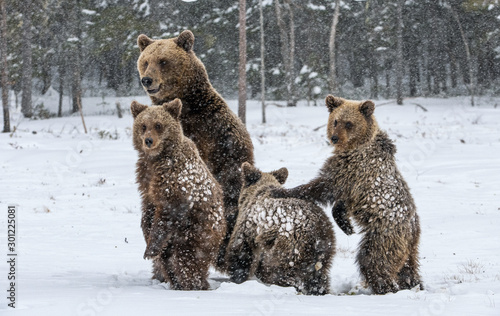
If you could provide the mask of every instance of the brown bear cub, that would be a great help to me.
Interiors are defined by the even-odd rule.
[[[209,265],[214,264],[222,240],[226,231],[223,209],[223,200],[221,188],[200,157],[194,143],[183,134],[179,119],[182,106],[181,101],[177,99],[161,106],[148,107],[135,101],[131,103],[131,111],[134,118],[133,133],[133,144],[138,153],[136,176],[142,199],[142,217],[141,224],[147,245],[144,257],[153,259],[153,277],[163,282],[169,282],[172,288],[178,290],[206,290],[210,288],[207,280]]]
[[[202,62],[198,59],[193,50],[194,36],[191,31],[185,30],[176,38],[153,40],[144,35],[140,35],[137,40],[141,53],[137,64],[141,79],[141,83],[155,105],[159,105],[177,98],[181,99],[183,106],[180,118],[184,134],[196,144],[200,155],[222,188],[224,196],[225,216],[227,223],[227,233],[219,254],[217,266],[220,270],[224,268],[224,253],[237,216],[238,209],[237,204],[241,186],[240,171],[241,164],[246,161],[253,164],[254,158],[251,139],[244,125],[239,119],[229,108],[224,100],[211,85],[205,68]]]
[[[289,172],[284,168],[268,173],[264,173],[247,163],[242,165],[243,185],[240,195],[239,204],[240,210],[234,230],[227,249],[226,260],[231,280],[237,283],[242,283],[252,276],[256,276],[260,280],[265,283],[283,286],[293,286],[301,293],[311,295],[323,295],[329,293],[329,270],[335,251],[335,239],[331,223],[322,209],[313,203],[303,200],[291,198],[272,198],[269,191],[273,188],[280,187],[285,182]]]
[[[373,114],[375,105],[372,101],[351,101],[329,95],[326,99],[326,104],[330,113],[328,121],[327,133],[331,143],[335,146],[334,155],[325,162],[317,177],[308,183],[289,190],[282,189],[273,191],[273,196],[292,196],[316,201],[324,205],[336,201],[332,214],[339,226],[348,234],[354,232],[348,218],[354,218],[364,234],[359,246],[357,261],[361,273],[375,294],[382,294],[412,288],[420,284],[418,252],[420,226],[415,204],[407,184],[398,170],[395,160],[396,147],[385,132],[380,130]]]

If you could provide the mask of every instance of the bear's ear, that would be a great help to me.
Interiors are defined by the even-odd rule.
[[[371,116],[374,112],[375,106],[374,102],[369,100],[364,102],[360,105],[360,112],[367,118],[371,117]]]
[[[178,120],[180,116],[182,107],[182,103],[180,99],[177,98],[167,103],[164,103],[163,106],[164,110],[170,114],[174,119]]]
[[[155,41],[151,39],[147,36],[143,34],[142,34],[138,36],[137,43],[140,50],[140,52],[144,51],[144,49],[152,43]]]
[[[141,104],[136,101],[132,101],[130,109],[134,119],[144,110],[147,108],[149,107],[146,105]]]
[[[241,167],[242,171],[244,186],[246,187],[256,183],[261,177],[261,172],[256,168],[249,163],[248,162],[244,162]]]
[[[272,175],[277,179],[280,184],[284,184],[286,181],[288,177],[288,172],[287,168],[281,168],[277,170],[271,172],[271,176]]]
[[[331,113],[334,109],[342,105],[344,101],[344,99],[337,97],[332,96],[334,95],[328,95],[325,100],[325,102],[329,112]]]
[[[178,36],[176,40],[175,40],[177,45],[182,48],[187,52],[191,50],[193,48],[195,37],[194,39],[194,34],[189,30],[185,30]]]

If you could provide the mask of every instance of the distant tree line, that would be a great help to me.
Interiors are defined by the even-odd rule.
[[[498,82],[500,74],[500,0],[246,0],[248,98],[259,98],[261,91],[261,61],[260,2],[262,6],[265,50],[265,86],[267,99],[289,100],[288,105],[294,105],[297,99],[316,100],[331,92],[350,98],[396,98],[399,76],[401,95],[405,97],[481,94],[500,94]],[[191,29],[196,37],[195,50],[206,66],[213,85],[226,97],[235,97],[237,93],[238,71],[238,0],[184,2],[180,0],[38,0],[23,1],[1,0],[5,8],[6,30],[1,33],[2,52],[7,59],[6,84],[14,92],[25,115],[30,116],[33,110],[31,94],[43,94],[51,87],[62,95],[72,96],[72,109],[59,109],[59,113],[76,111],[82,95],[125,95],[142,93],[135,65],[139,52],[136,46],[136,37],[142,33],[154,38],[166,38],[175,36],[184,29]],[[338,14],[334,36],[334,51],[329,55],[336,5]],[[331,67],[330,58],[334,58],[335,67]]]

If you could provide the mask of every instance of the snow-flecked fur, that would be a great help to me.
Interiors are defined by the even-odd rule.
[[[238,199],[241,186],[240,167],[243,162],[254,163],[253,146],[249,134],[240,119],[230,110],[225,101],[212,86],[203,63],[198,59],[193,50],[194,36],[191,31],[187,30],[180,34],[177,38],[153,40],[144,35],[138,36],[138,44],[141,54],[138,60],[138,68],[142,81],[146,77],[146,82],[149,86],[145,88],[153,103],[158,105],[176,98],[181,99],[183,106],[180,118],[184,134],[195,142],[201,157],[223,189],[227,233],[219,253],[217,266],[222,271],[225,265],[223,261],[227,244],[238,213]]]
[[[136,174],[142,199],[142,217],[141,224],[147,245],[143,258],[153,258],[153,278],[170,283],[173,289],[184,290],[206,290],[210,288],[207,280],[209,266],[215,263],[217,253],[226,229],[226,224],[223,218],[223,200],[221,188],[200,157],[194,143],[183,135],[179,120],[182,105],[180,100],[177,99],[161,106],[147,106],[132,101],[131,110],[134,118],[133,135],[134,148],[138,151],[139,157],[137,164]]]
[[[407,184],[400,174],[395,162],[396,147],[385,132],[380,130],[373,115],[374,105],[372,101],[351,101],[329,95],[325,100],[330,113],[327,130],[328,137],[335,146],[335,154],[325,162],[318,176],[307,184],[288,190],[275,191],[273,196],[291,196],[314,200],[322,204],[332,203],[336,201],[332,214],[339,226],[348,234],[354,232],[348,218],[352,217],[361,228],[364,235],[360,243],[357,258],[360,271],[368,284],[377,295],[415,287],[421,283],[419,272],[418,248],[420,235],[420,225],[414,202]]]
[[[312,295],[323,295],[329,293],[329,271],[335,251],[335,240],[332,226],[326,215],[321,208],[310,202],[303,200],[291,198],[270,198],[270,188],[281,187],[288,175],[288,170],[284,168],[265,174],[246,162],[242,167],[243,181],[244,185],[241,191],[239,202],[240,210],[235,227],[228,246],[226,260],[231,280],[237,283],[242,283],[250,277],[255,276],[263,282],[283,286],[293,286],[302,293]]]

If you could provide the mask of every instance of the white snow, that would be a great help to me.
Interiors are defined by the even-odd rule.
[[[404,106],[389,104],[378,107],[375,112],[380,126],[396,141],[398,165],[414,196],[422,228],[420,251],[421,272],[426,290],[408,290],[382,296],[371,295],[362,283],[354,260],[360,235],[347,236],[335,225],[337,253],[331,271],[331,295],[320,297],[297,295],[295,289],[264,285],[255,280],[238,285],[227,282],[226,276],[211,271],[211,291],[201,292],[172,291],[168,285],[151,280],[151,262],[143,259],[145,244],[140,226],[140,198],[135,181],[136,154],[131,141],[132,116],[126,112],[122,120],[111,114],[118,100],[126,110],[133,98],[105,98],[95,97],[82,100],[89,134],[84,134],[80,116],[38,120],[22,119],[18,110],[12,109],[12,123],[17,132],[0,135],[0,237],[4,255],[0,270],[1,288],[6,294],[7,286],[6,244],[7,238],[7,205],[13,203],[18,204],[17,315],[335,315],[500,315],[500,108],[494,108],[500,99],[485,97],[476,99],[477,107],[470,107],[468,98],[429,99],[421,98],[406,100]],[[324,126],[328,112],[324,106],[308,107],[302,102],[295,108],[267,107],[267,125],[260,124],[260,101],[248,101],[247,106],[247,126],[254,142],[257,167],[267,172],[284,166],[289,169],[288,187],[299,185],[314,177],[333,149],[327,144]],[[52,98],[40,99],[51,112],[57,112],[57,95]],[[8,311],[4,295],[0,308]],[[237,101],[229,101],[231,107],[236,113]],[[147,97],[136,97],[139,102],[148,103]],[[427,108],[425,113],[415,103]],[[65,109],[70,108],[65,97]],[[330,209],[324,209],[330,217]]]
[[[97,12],[94,10],[82,9],[81,12],[88,15],[96,15]]]

